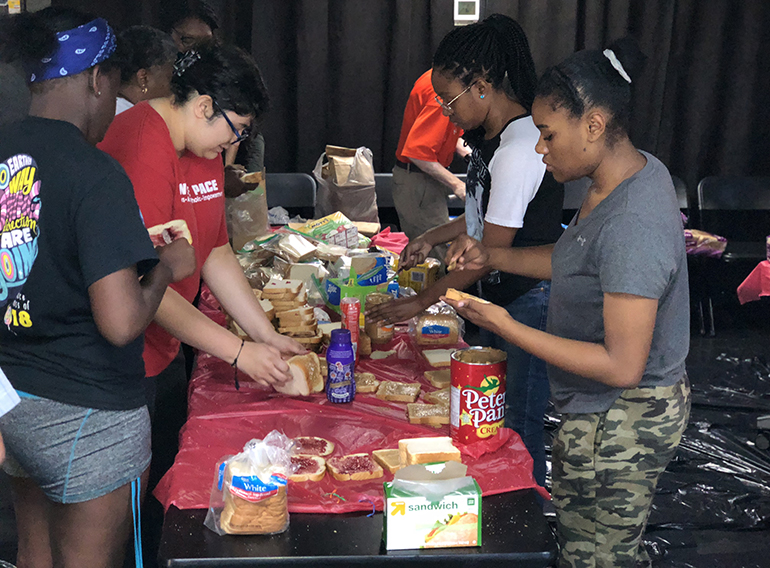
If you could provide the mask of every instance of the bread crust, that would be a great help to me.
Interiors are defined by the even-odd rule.
[[[448,288],[444,295],[446,297],[454,301],[469,300],[475,301],[484,304],[489,304],[490,302],[476,296],[460,291],[453,288]]]

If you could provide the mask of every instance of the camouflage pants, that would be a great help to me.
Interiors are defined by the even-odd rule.
[[[557,534],[561,551],[559,566],[575,568],[619,568],[651,565],[641,541],[658,478],[674,455],[688,420],[690,407],[690,387],[686,376],[674,386],[625,390],[609,410],[603,413],[565,414],[553,444],[553,499],[557,514]]]

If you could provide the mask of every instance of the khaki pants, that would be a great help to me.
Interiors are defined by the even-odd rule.
[[[416,166],[412,166],[411,172],[395,165],[393,172],[393,198],[399,219],[401,229],[411,241],[432,228],[445,224],[449,221],[447,198],[451,190],[427,174],[420,171]],[[447,245],[443,244],[432,248],[431,255],[441,261],[443,265],[447,249]]]

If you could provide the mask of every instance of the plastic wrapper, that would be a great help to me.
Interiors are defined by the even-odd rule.
[[[715,235],[702,231],[694,229],[684,229],[686,251],[688,255],[705,256],[715,258],[721,257],[727,245],[727,239],[721,236]]]
[[[329,244],[341,246],[347,248],[355,248],[359,245],[358,231],[354,224],[344,215],[339,211],[316,220],[312,220],[302,225],[292,226],[294,230],[315,239],[325,242]]]
[[[371,238],[372,244],[389,251],[399,256],[403,250],[408,245],[409,240],[405,233],[401,232],[392,232],[389,226]]]
[[[461,341],[464,335],[464,322],[452,307],[442,301],[431,306],[418,316],[412,319],[409,324],[409,333],[417,344],[426,346],[441,345],[454,345]]]
[[[218,534],[277,534],[285,531],[289,525],[289,516],[287,490],[289,476],[293,473],[295,468],[291,461],[294,442],[278,431],[274,429],[262,439],[253,439],[246,443],[241,453],[218,460],[207,516],[203,524]]]
[[[240,251],[245,244],[257,238],[265,236],[269,231],[265,182],[263,178],[256,189],[248,191],[237,197],[225,199],[226,217],[229,235],[232,241],[233,250]]]

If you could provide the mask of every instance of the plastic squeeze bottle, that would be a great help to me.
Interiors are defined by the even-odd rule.
[[[326,393],[329,401],[335,403],[349,403],[354,399],[356,390],[354,374],[355,361],[350,330],[346,329],[334,329],[331,334],[331,342],[326,354],[328,369],[328,375],[326,385]]]

